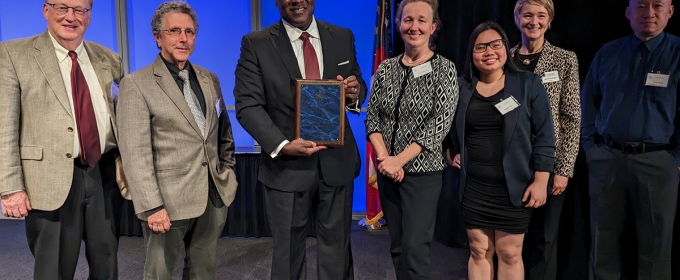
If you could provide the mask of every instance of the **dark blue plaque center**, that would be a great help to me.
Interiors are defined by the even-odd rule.
[[[320,84],[302,84],[300,90],[300,138],[313,141],[325,141],[332,142],[339,141],[341,122],[340,110],[341,102],[341,90],[340,86],[331,84],[326,85]]]

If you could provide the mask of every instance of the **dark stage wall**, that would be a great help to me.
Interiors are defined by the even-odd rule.
[[[583,81],[593,58],[598,49],[607,42],[633,33],[625,16],[625,10],[629,1],[621,0],[553,0],[555,5],[555,15],[551,28],[546,34],[546,39],[554,45],[575,52],[578,57],[581,83]],[[460,75],[464,69],[465,57],[470,34],[476,25],[484,21],[493,20],[500,24],[506,31],[513,46],[520,41],[520,34],[514,23],[513,12],[516,0],[440,0],[440,15],[442,22],[437,43],[439,53],[455,62]],[[582,151],[577,161],[575,175],[565,193],[566,198],[559,239],[559,273],[562,279],[587,279],[588,252],[590,244],[589,237],[589,209],[587,169]],[[467,247],[467,239],[460,215],[460,207],[457,199],[458,187],[455,183],[457,172],[451,168],[446,171],[446,176],[439,205],[435,239],[448,246],[459,247]],[[624,248],[626,257],[624,267],[631,269],[623,275],[635,275],[636,251],[628,246]],[[676,14],[670,21],[666,29],[669,34],[680,35],[680,14]],[[396,55],[403,53],[403,43],[396,25],[394,43]],[[674,249],[674,260],[680,259],[677,248],[680,247],[680,238],[676,238]],[[635,240],[633,234],[622,237],[622,243],[629,244]],[[675,221],[676,236],[680,236],[679,222]],[[680,274],[675,271],[673,279],[680,279]],[[395,0],[395,10],[401,0]],[[674,264],[675,270],[680,270],[680,265]],[[672,1],[677,5],[679,1]],[[631,232],[635,232],[631,225]]]

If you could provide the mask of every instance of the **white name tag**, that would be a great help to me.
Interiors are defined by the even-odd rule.
[[[669,78],[669,74],[652,73],[648,73],[646,79],[645,86],[660,87],[666,88],[668,85]]]
[[[425,75],[433,71],[432,70],[431,62],[428,61],[428,62],[422,64],[418,66],[412,68],[412,71],[415,78]]]
[[[501,114],[504,115],[509,112],[515,109],[520,105],[518,101],[512,96],[508,97],[510,98],[503,99],[499,102],[494,105]]]
[[[221,98],[218,98],[216,102],[215,102],[217,117],[219,118],[222,111],[223,107],[221,107]]]
[[[560,80],[559,76],[558,71],[550,71],[544,73],[544,77],[542,77],[542,83],[545,83],[556,82]]]

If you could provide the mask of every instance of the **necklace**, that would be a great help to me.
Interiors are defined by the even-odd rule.
[[[407,56],[405,55],[404,54],[402,61],[403,59],[404,64],[408,66],[413,66],[418,64],[421,62],[426,60],[430,58],[432,53],[434,52],[432,52],[423,56],[419,59],[414,61],[412,59],[410,62],[406,60]]]
[[[530,59],[526,58],[522,59],[520,56],[522,55],[519,52],[521,48],[522,47],[517,48],[517,52],[518,58],[520,58],[521,59],[523,64],[527,66],[531,64],[531,62],[539,57],[544,45],[545,44],[542,44],[538,51],[529,54],[527,55],[539,54],[535,56],[536,57]]]
[[[485,92],[487,88],[489,91],[493,91],[494,86],[505,76],[505,73],[503,73],[497,80],[492,83],[486,83],[479,81],[483,84],[488,85],[488,86],[485,90]],[[490,95],[487,96],[487,93],[483,93],[480,89],[482,88],[477,88],[477,89],[482,96],[487,97],[492,96]]]

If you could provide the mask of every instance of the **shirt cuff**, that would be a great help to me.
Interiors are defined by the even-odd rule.
[[[358,100],[351,104],[347,105],[346,104],[346,109],[348,110],[356,113],[360,113],[361,111],[360,107],[359,109],[359,104]]]
[[[147,218],[152,215],[164,209],[164,206],[162,205],[160,206],[155,208],[144,212]]]
[[[285,140],[281,142],[277,147],[270,155],[273,158],[277,158],[275,157],[279,156],[280,152],[285,145],[289,143],[289,141],[287,140]]]
[[[15,190],[13,191],[9,191],[4,193],[0,193],[0,196],[4,196],[19,192],[24,191],[22,190]]]

